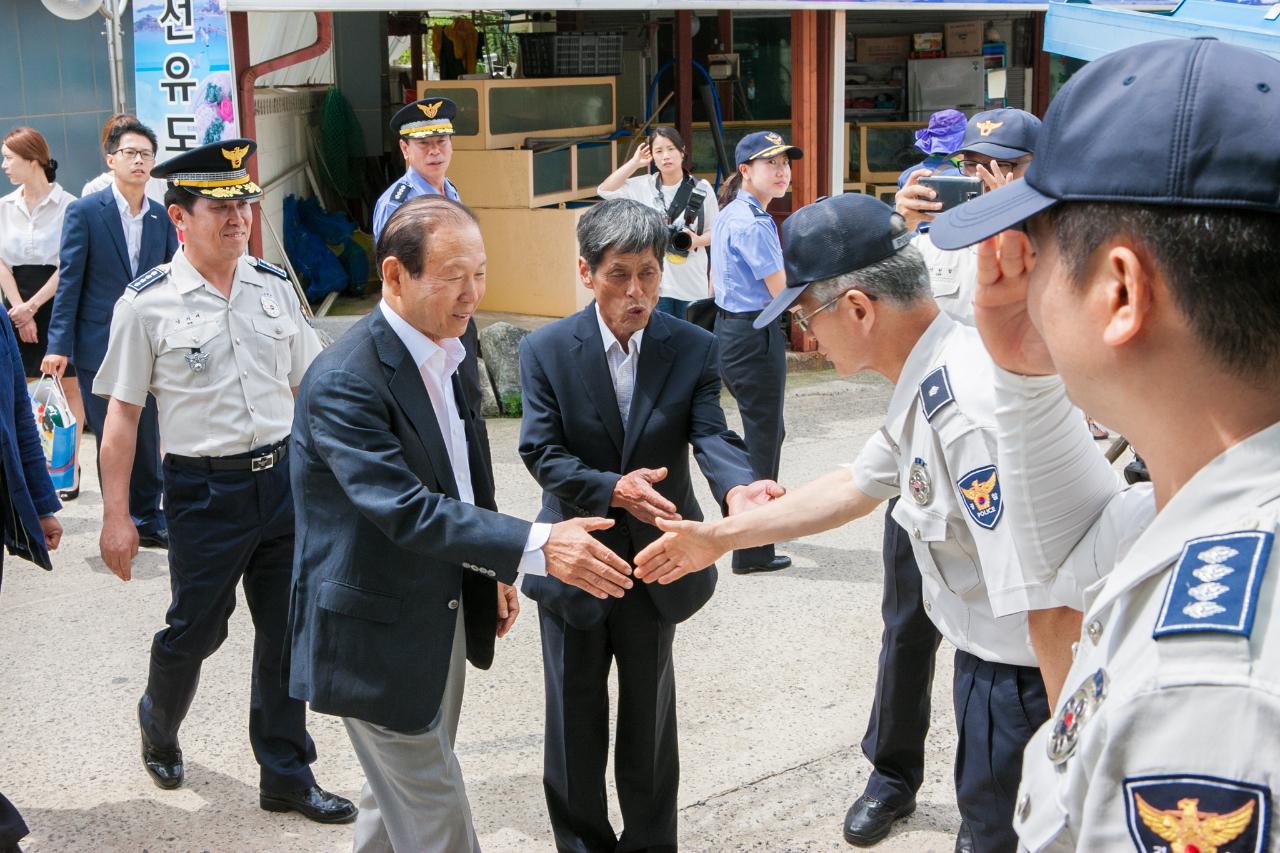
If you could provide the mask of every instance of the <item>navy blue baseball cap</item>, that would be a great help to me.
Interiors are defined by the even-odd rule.
[[[952,250],[975,244],[1042,212],[1062,200],[1252,210],[1280,214],[1276,177],[1280,172],[1280,61],[1249,49],[1211,39],[1180,39],[1145,43],[1105,55],[1077,72],[1057,94],[1046,114],[1035,158],[1022,178],[940,214],[931,225],[930,238],[939,249]]]
[[[799,147],[787,145],[782,136],[774,131],[757,131],[744,136],[737,145],[735,151],[736,164],[740,165],[755,159],[770,158],[785,152],[791,161],[803,158],[803,151]]]
[[[1012,160],[1034,153],[1037,138],[1042,124],[1039,118],[1028,112],[1012,108],[1003,108],[975,114],[966,124],[963,139],[956,152],[972,152],[989,158]]]
[[[803,207],[784,221],[781,228],[786,286],[758,316],[753,323],[754,328],[761,329],[771,323],[796,301],[810,284],[864,268],[886,259],[910,243],[913,235],[902,218],[876,197],[859,193],[847,193],[837,196],[824,198]]]

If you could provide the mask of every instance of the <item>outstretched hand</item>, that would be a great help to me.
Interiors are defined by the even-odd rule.
[[[543,549],[548,575],[582,590],[598,598],[621,597],[634,584],[630,579],[631,567],[611,550],[590,535],[592,531],[607,529],[614,525],[614,520],[601,518],[575,518],[554,524]]]
[[[1048,375],[1056,372],[1044,339],[1032,323],[1028,309],[1028,294],[1031,272],[1036,264],[1036,255],[1025,232],[1008,230],[984,241],[977,246],[978,279],[974,302],[975,321],[987,349],[995,363],[1005,370],[1022,375]]]
[[[717,523],[658,519],[656,526],[664,531],[664,535],[652,543],[637,555],[635,577],[648,583],[670,584],[690,573],[698,571],[712,564],[729,549],[724,545],[717,534]]]
[[[610,507],[623,509],[640,521],[651,525],[659,518],[671,520],[680,518],[676,505],[659,493],[652,485],[665,479],[668,472],[666,467],[656,469],[640,468],[623,475],[614,486]]]

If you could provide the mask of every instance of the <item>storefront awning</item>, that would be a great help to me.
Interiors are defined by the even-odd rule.
[[[1110,8],[1082,3],[1051,3],[1046,19],[1044,51],[1091,61],[1115,50],[1146,42],[1170,38],[1212,37],[1259,51],[1280,59],[1280,2],[1264,5],[1229,2],[1225,0],[1185,0],[1169,15],[1153,15],[1124,9]]]
[[[1058,2],[1030,2],[1024,0],[862,0],[518,0],[520,11],[713,11],[717,10],[750,11],[795,11],[805,9],[885,11],[1043,11]],[[227,11],[311,11],[448,12],[494,11],[505,8],[499,3],[468,0],[223,0]],[[1145,9],[1170,9],[1175,2],[1162,3],[1157,0],[1115,0],[1111,5]]]

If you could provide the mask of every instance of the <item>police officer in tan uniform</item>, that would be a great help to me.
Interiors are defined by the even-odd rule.
[[[147,687],[138,705],[144,766],[159,788],[177,788],[185,777],[177,733],[194,697],[202,663],[223,643],[241,580],[256,630],[248,735],[260,767],[260,806],[271,811],[297,811],[318,822],[350,822],[357,814],[353,804],[318,787],[309,765],[317,756],[305,726],[305,704],[289,697],[281,674],[294,546],[293,505],[287,464],[294,393],[320,346],[284,270],[244,254],[260,188],[250,180],[245,163],[256,147],[252,140],[240,139],[203,146],[167,161],[152,173],[168,180],[167,212],[185,242],[169,264],[158,266],[131,282],[115,307],[107,353],[95,380],[94,393],[110,399],[101,448],[104,514],[100,544],[103,560],[122,580],[129,580],[139,537],[128,512],[128,488],[140,412],[149,392],[156,397],[163,457],[164,506],[169,525],[172,599],[164,628],[153,638]]]
[[[1280,60],[1208,38],[1151,42],[1105,55],[1084,68],[1058,93],[1044,121],[1041,148],[1024,179],[941,215],[930,231],[937,246],[951,250],[1000,234],[979,247],[978,325],[997,364],[997,419],[1006,504],[1028,594],[1084,610],[1082,630],[1062,641],[1075,655],[1053,717],[1028,744],[1014,823],[1023,850],[1260,852],[1278,845],[1276,732],[1280,730],[1280,636],[1276,532],[1280,524],[1280,235]],[[1152,482],[1124,489],[1075,424],[1067,396],[1142,446]]]

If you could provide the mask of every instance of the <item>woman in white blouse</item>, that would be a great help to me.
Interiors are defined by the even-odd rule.
[[[713,223],[718,212],[718,204],[712,188],[706,180],[693,178],[689,168],[692,157],[681,136],[674,128],[661,126],[653,129],[647,141],[641,144],[633,157],[599,185],[597,193],[605,199],[620,197],[629,198],[654,207],[672,222],[672,215],[679,216],[686,204],[679,204],[679,210],[673,209],[681,199],[686,200],[699,189],[705,196],[699,215],[684,229],[693,242],[684,263],[674,262],[670,255],[665,259],[657,309],[682,318],[689,303],[709,296],[708,255]],[[630,177],[636,170],[653,164],[657,172]]]
[[[31,127],[18,127],[7,134],[0,149],[3,172],[18,189],[0,199],[0,284],[18,340],[25,373],[28,379],[40,378],[53,299],[58,285],[58,267],[64,212],[74,198],[54,181],[57,165],[43,136]],[[69,365],[62,379],[63,388],[78,423],[84,423],[84,414],[73,366]],[[64,500],[75,497],[79,492],[78,472],[74,488],[59,493]]]

